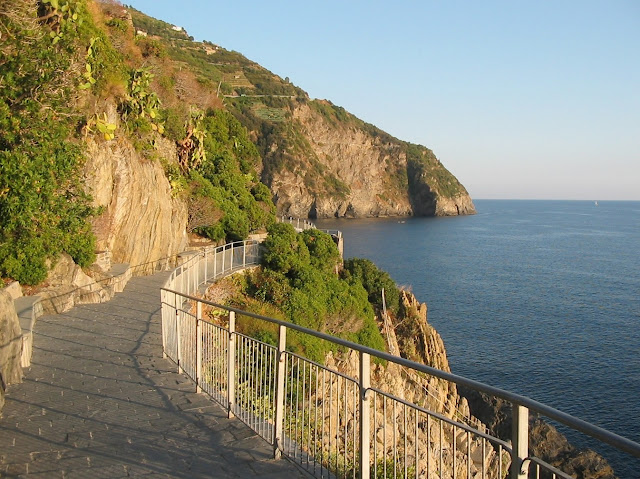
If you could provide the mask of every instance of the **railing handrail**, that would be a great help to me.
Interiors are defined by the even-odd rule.
[[[186,299],[200,302],[204,304],[275,324],[342,346],[403,366],[482,392],[504,399],[510,402],[527,408],[559,422],[632,455],[640,458],[640,444],[629,439],[524,396],[474,380],[422,364],[337,337],[289,322],[272,318],[240,309],[222,305],[201,298],[165,288],[161,290],[178,295]]]

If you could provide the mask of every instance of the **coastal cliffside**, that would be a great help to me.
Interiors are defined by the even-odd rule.
[[[141,265],[172,256],[184,250],[187,245],[187,208],[184,201],[173,196],[171,186],[160,163],[146,159],[137,152],[131,143],[123,139],[117,142],[98,142],[88,139],[87,144],[87,161],[85,167],[85,183],[87,191],[92,195],[94,207],[100,208],[101,214],[93,220],[93,230],[96,235],[96,247],[98,251],[109,251],[113,263],[127,263],[133,266]],[[167,160],[177,163],[176,146],[169,141],[157,139],[157,148]],[[112,110],[113,123],[117,124],[118,120],[114,110]]]
[[[262,175],[263,181],[272,189],[275,204],[282,213],[293,216],[319,218],[333,217],[440,216],[475,214],[475,208],[466,190],[458,181],[438,160],[429,148],[403,142],[368,124],[325,100],[298,100],[286,110],[291,119],[288,128],[274,127],[260,130],[270,132],[258,138],[258,144],[262,146],[264,168]]]

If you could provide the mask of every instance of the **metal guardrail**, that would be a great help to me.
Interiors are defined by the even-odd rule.
[[[178,365],[179,370],[192,378],[200,391],[205,392],[225,407],[230,417],[237,416],[273,446],[275,458],[284,454],[318,477],[358,477],[519,478],[535,477],[570,478],[567,474],[528,454],[528,418],[531,410],[613,446],[635,457],[640,457],[639,444],[528,398],[294,324],[202,300],[195,295],[200,287],[230,273],[260,263],[260,244],[255,241],[245,241],[208,249],[194,254],[174,271],[162,290],[163,352]],[[372,375],[371,357],[504,399],[513,405],[513,432],[511,444],[430,409],[425,405],[395,396],[375,383],[377,375]],[[357,361],[357,370],[346,374],[286,350],[287,337],[296,334],[310,335],[329,342]],[[279,330],[277,345],[268,344],[238,332],[235,323],[239,317],[252,318]],[[207,320],[204,314],[206,308],[222,314],[226,327]]]
[[[283,216],[277,217],[278,222],[284,223],[288,223],[294,226],[297,231],[302,231],[308,229],[314,229],[316,228],[315,224],[305,219],[296,218],[289,216],[281,215]]]

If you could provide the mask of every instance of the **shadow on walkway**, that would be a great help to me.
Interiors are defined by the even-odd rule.
[[[185,377],[177,374],[175,365],[161,357],[160,288],[169,274],[162,273],[153,276],[132,279],[125,290],[108,303],[78,306],[66,314],[41,317],[36,324],[32,365],[26,373],[25,382],[9,389],[0,425],[0,477],[69,478],[169,477],[178,478],[243,477],[302,478],[308,476],[287,460],[273,461],[270,446],[237,419],[228,420],[223,410],[206,396],[195,393],[195,386]]]

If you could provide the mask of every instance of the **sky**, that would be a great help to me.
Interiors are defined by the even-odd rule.
[[[127,4],[157,18],[182,27],[198,41],[207,40],[240,53],[307,91],[311,98],[326,99],[403,140],[428,146],[476,199],[487,198],[601,200],[640,200],[640,0],[541,0],[531,1],[385,0],[260,1],[170,0],[125,0]]]

